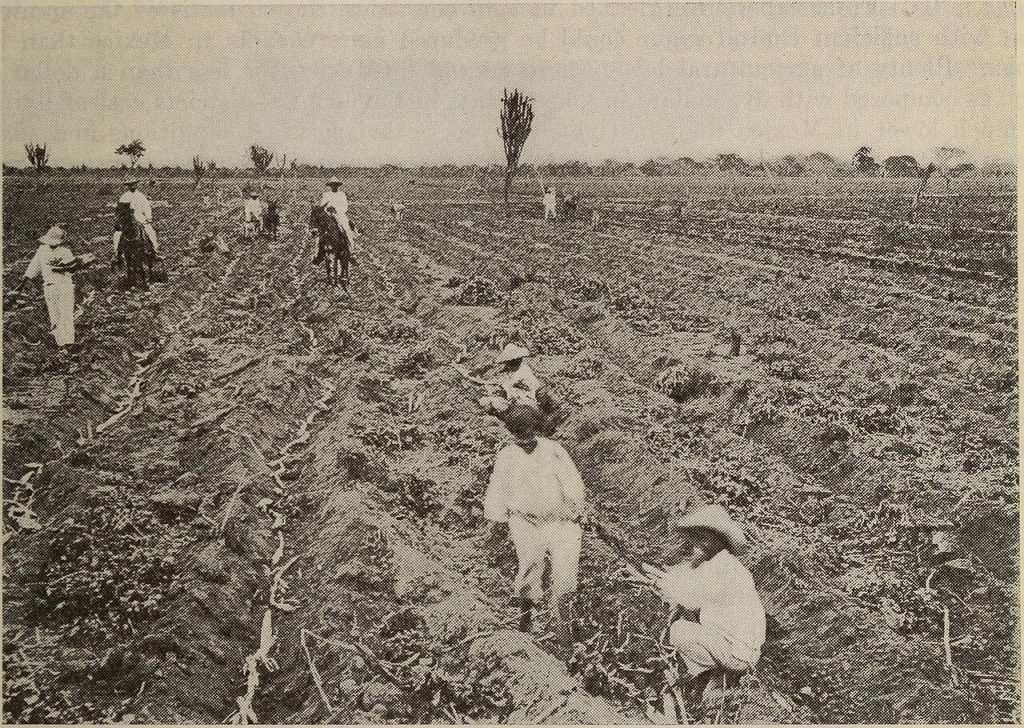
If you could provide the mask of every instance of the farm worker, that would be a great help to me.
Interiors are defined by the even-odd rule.
[[[245,200],[243,207],[244,222],[244,226],[246,234],[252,234],[260,228],[263,212],[263,207],[257,192],[253,191],[250,195],[249,199]]]
[[[148,199],[138,188],[138,180],[134,178],[127,178],[124,183],[127,189],[118,200],[119,203],[127,203],[131,205],[136,221],[142,225],[151,243],[154,254],[159,253],[159,247],[155,230],[152,224],[152,207]],[[119,243],[122,231],[116,230],[114,236],[114,252],[116,257],[119,251]]]
[[[320,204],[330,213],[333,207],[332,214],[348,237],[351,245],[354,237],[354,232],[347,215],[349,205],[346,194],[340,190],[340,182],[336,177],[332,177],[327,184],[330,189],[323,193]]]
[[[524,358],[530,355],[530,351],[520,344],[508,343],[491,366],[502,366],[501,376],[494,380],[483,382],[491,391],[479,400],[479,404],[488,413],[501,418],[511,405],[517,403],[537,409],[543,416],[544,422],[541,433],[550,436],[566,417],[527,363]]]
[[[391,200],[390,209],[393,215],[395,221],[399,221],[403,212],[405,209],[405,205],[394,200]]]
[[[545,191],[543,196],[544,214],[544,220],[556,219],[557,215],[556,208],[556,193],[553,187],[548,186]]]
[[[327,183],[329,190],[323,193],[319,205],[323,209],[338,222],[339,227],[344,231],[349,241],[350,251],[353,250],[355,234],[347,215],[349,205],[346,194],[340,190],[340,182],[337,177],[332,177]],[[313,262],[317,263],[322,262],[325,252],[322,238],[319,242],[318,252]]]
[[[17,289],[21,288],[27,280],[42,278],[43,291],[53,335],[58,346],[66,346],[74,343],[74,311],[75,301],[73,277],[70,268],[75,263],[75,257],[63,241],[65,231],[58,225],[53,225],[39,240],[40,244],[29,264],[22,280]]]
[[[696,509],[679,520],[673,527],[679,542],[666,559],[667,568],[663,570],[644,564],[644,570],[660,590],[664,599],[674,610],[668,632],[669,642],[677,651],[691,678],[716,668],[733,673],[743,673],[752,669],[758,660],[766,633],[766,616],[751,574],[735,555],[745,550],[746,542],[742,529],[730,517],[722,506],[715,504]],[[687,615],[699,615],[696,619],[690,620]]]
[[[524,359],[531,354],[529,350],[519,344],[508,343],[489,368],[502,365],[502,372],[500,377],[487,383],[493,393],[481,399],[480,404],[487,409],[503,412],[513,403],[519,403],[537,407],[537,393],[541,386],[540,382]]]
[[[567,451],[557,442],[537,435],[543,420],[535,408],[513,404],[503,421],[515,440],[498,452],[484,499],[484,516],[491,522],[488,544],[494,548],[499,538],[504,538],[505,525],[518,557],[518,568],[514,586],[520,610],[520,630],[530,632],[535,608],[543,599],[542,576],[548,557],[551,565],[551,596],[561,638],[567,641],[573,617],[573,600],[577,585],[582,536],[581,522],[584,518],[584,486],[581,476]]]

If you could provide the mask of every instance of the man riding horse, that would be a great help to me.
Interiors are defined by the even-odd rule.
[[[342,228],[337,219],[336,212],[331,205],[326,208],[314,205],[311,211],[309,226],[311,231],[318,241],[318,253],[314,262],[324,261],[329,285],[336,285],[340,282],[344,289],[348,291],[349,267],[352,256],[351,239]]]
[[[128,180],[129,191],[120,197],[115,210],[114,265],[118,266],[123,262],[126,268],[126,285],[140,285],[146,288],[153,277],[153,266],[156,253],[153,246],[155,235],[151,236],[145,222],[140,220],[138,202],[135,196],[135,180]]]

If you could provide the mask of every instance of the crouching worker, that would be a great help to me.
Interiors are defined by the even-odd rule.
[[[673,525],[678,542],[667,555],[665,571],[645,564],[645,570],[672,610],[667,640],[676,649],[689,677],[697,677],[717,668],[727,673],[741,674],[751,670],[759,659],[766,632],[765,612],[750,573],[736,556],[745,549],[746,541],[742,530],[719,504],[698,508]]]
[[[495,380],[483,382],[490,390],[489,394],[480,398],[479,403],[487,413],[503,418],[509,407],[515,403],[534,408],[542,415],[539,433],[549,437],[566,418],[550,395],[524,359],[531,354],[529,350],[519,344],[511,343],[505,346],[493,364],[484,370],[494,367],[502,367],[499,375]]]
[[[503,421],[515,440],[498,452],[484,501],[484,516],[492,522],[488,541],[491,548],[500,547],[498,540],[505,537],[505,524],[518,558],[515,592],[520,610],[520,630],[527,632],[531,630],[534,611],[543,599],[542,575],[549,557],[551,597],[557,624],[558,636],[563,645],[571,644],[573,623],[575,616],[573,605],[577,586],[582,537],[581,523],[584,513],[584,487],[581,476],[567,451],[557,442],[537,435],[542,418],[535,408],[513,403],[508,410]]]

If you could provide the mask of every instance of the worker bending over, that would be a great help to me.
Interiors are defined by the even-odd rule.
[[[504,347],[494,363],[483,368],[484,371],[496,367],[501,367],[499,375],[496,379],[485,381],[484,385],[489,388],[488,394],[480,398],[479,403],[486,412],[501,418],[511,405],[517,403],[534,408],[542,414],[541,434],[550,435],[564,421],[565,416],[525,360],[530,354],[530,350],[519,344],[511,343]]]
[[[492,547],[497,547],[495,541],[502,537],[505,523],[518,558],[515,592],[519,602],[521,631],[530,631],[535,608],[543,599],[542,575],[549,556],[551,567],[551,598],[557,622],[558,635],[564,646],[570,645],[574,615],[573,602],[577,585],[582,536],[580,523],[584,514],[584,483],[567,451],[558,442],[538,436],[542,418],[535,408],[513,403],[503,421],[515,440],[498,452],[484,500],[484,516],[492,522],[488,541]]]
[[[717,667],[726,672],[743,673],[752,669],[758,661],[766,632],[765,612],[750,573],[736,556],[744,550],[746,541],[742,530],[719,504],[698,508],[673,525],[677,543],[665,558],[666,570],[644,565],[645,570],[673,611],[667,638],[676,649],[689,677],[696,677]]]

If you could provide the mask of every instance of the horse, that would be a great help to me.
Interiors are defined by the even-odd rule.
[[[339,224],[336,218],[319,205],[314,205],[310,218],[310,228],[314,230],[318,238],[319,248],[317,259],[323,258],[329,285],[335,286],[340,283],[344,290],[348,292],[349,274],[349,268],[351,260],[351,243],[346,233]]]
[[[119,203],[115,214],[116,224],[115,229],[121,233],[118,245],[118,262],[124,261],[126,269],[125,286],[130,287],[136,284],[146,289],[153,278],[153,263],[154,253],[151,242],[142,224],[136,220],[130,202]]]

